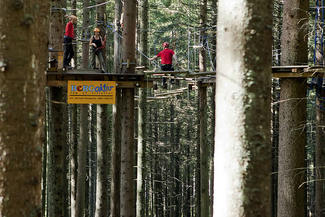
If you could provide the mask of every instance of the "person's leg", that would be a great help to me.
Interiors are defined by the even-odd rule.
[[[69,54],[67,60],[69,66],[72,58],[73,58],[74,54],[72,43],[69,43],[68,46],[68,51],[69,49],[68,54]]]
[[[64,66],[65,68],[69,66],[72,56],[70,55],[74,55],[70,52],[73,52],[72,43],[72,39],[67,37],[65,37],[64,40]]]
[[[100,66],[103,71],[106,71],[106,66],[103,55],[103,50],[100,50],[98,53],[99,63],[100,61]]]
[[[167,79],[164,77],[162,77],[162,85],[164,89],[167,89]],[[161,65],[161,70],[164,71],[168,71],[168,69],[167,65]]]
[[[93,69],[97,68],[96,67],[96,56],[95,49],[92,48],[91,50],[90,61],[90,67]]]
[[[66,37],[64,39],[64,53],[63,62],[63,66],[64,68],[68,66],[68,54],[69,56],[68,51],[69,53],[68,49],[67,45],[68,47],[68,42],[66,41],[68,41]]]

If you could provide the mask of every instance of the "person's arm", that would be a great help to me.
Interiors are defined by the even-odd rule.
[[[99,48],[105,48],[106,46],[106,34],[104,37],[104,40],[101,36],[101,40],[102,46]]]
[[[175,53],[172,58],[173,58],[174,62],[174,65],[177,65],[178,64],[177,59],[177,57]]]
[[[148,59],[151,61],[152,61],[158,58],[158,56],[154,56],[154,57]]]

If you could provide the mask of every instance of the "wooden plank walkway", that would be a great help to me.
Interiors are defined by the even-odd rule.
[[[100,70],[69,70],[67,71],[49,71],[46,73],[47,81],[47,86],[63,86],[67,85],[67,81],[71,80],[78,81],[116,81],[119,88],[132,88],[139,87],[148,88],[152,88],[153,84],[152,80],[145,78],[145,74],[124,74],[104,73]]]

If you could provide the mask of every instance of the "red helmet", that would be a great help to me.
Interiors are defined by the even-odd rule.
[[[163,45],[164,48],[168,48],[169,47],[169,43],[168,42],[164,42]]]

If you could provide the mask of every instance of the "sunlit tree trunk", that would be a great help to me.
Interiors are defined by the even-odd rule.
[[[218,10],[217,61],[216,86],[216,124],[214,168],[216,176],[214,180],[214,216],[231,217],[252,217],[261,216],[266,217],[270,216],[271,207],[270,202],[270,188],[271,181],[270,176],[271,166],[270,117],[271,69],[272,31],[272,1],[246,0],[235,1],[219,0]]]
[[[23,1],[14,2],[11,0],[1,0],[0,5],[0,119],[0,196],[1,200],[0,209],[0,216],[12,217],[21,216],[41,216],[41,157],[43,140],[44,100],[44,89],[45,79],[44,72],[47,66],[48,17],[49,5],[49,1],[35,0],[30,0],[28,3]],[[43,19],[36,19],[41,15]],[[37,4],[39,7],[32,7]]]
[[[89,131],[88,120],[89,106],[85,104],[86,105],[81,105],[80,112],[80,141],[78,145],[78,170],[77,177],[76,208],[75,217],[84,217],[85,209],[85,192],[86,170],[86,161],[87,149],[89,141]]]
[[[139,90],[138,123],[138,138],[137,143],[138,141],[137,152],[137,184],[136,207],[136,217],[144,217],[144,208],[145,210],[144,203],[145,203],[144,198],[144,182],[145,176],[144,178],[145,173],[144,171],[145,167],[144,162],[144,156],[146,148],[146,115],[146,105],[147,89],[141,88]],[[148,51],[148,35],[146,30],[148,27],[148,0],[141,0],[139,7],[139,14],[140,28],[141,30],[139,36],[139,43],[140,51],[146,54]],[[140,55],[140,66],[147,66],[148,62],[146,58],[142,55]]]
[[[302,78],[284,78],[280,80],[281,91],[280,96],[279,121],[279,139],[278,184],[278,192],[277,217],[302,217],[306,215],[305,185],[301,185],[306,179],[306,167],[305,156],[306,136],[305,132],[306,116],[306,79]],[[308,60],[307,53],[308,48],[307,44],[305,23],[308,21],[308,15],[309,1],[291,0],[284,1],[283,15],[284,13],[281,40],[281,65],[291,65],[306,64]]]
[[[111,192],[110,205],[111,217],[120,217],[120,185],[121,159],[121,89],[117,88],[116,93],[116,102],[113,106],[112,125],[112,156],[111,171],[112,175],[111,186]],[[114,24],[115,28],[114,37],[114,73],[120,73],[121,49],[121,38],[119,37],[120,31],[120,22],[122,10],[122,2],[119,0],[115,0],[115,8],[114,12],[115,12]]]
[[[99,105],[97,108],[98,117],[97,118],[97,180],[96,189],[97,187],[96,194],[96,208],[95,217],[104,217],[108,216],[109,207],[108,200],[108,173],[109,169],[108,160],[109,155],[108,155],[107,122],[108,122],[107,113],[107,105]]]

